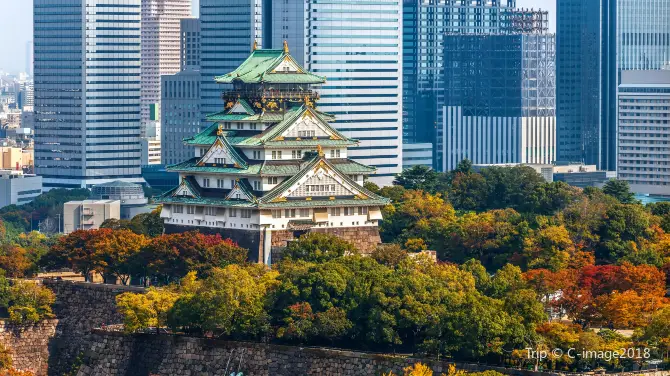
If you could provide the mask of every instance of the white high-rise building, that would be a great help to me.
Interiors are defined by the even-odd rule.
[[[667,146],[670,138],[670,70],[632,70],[621,72],[621,82],[618,89],[618,178],[629,182],[632,191],[637,193],[670,196],[670,151]]]
[[[141,0],[34,0],[34,39],[35,81],[34,90],[35,112],[35,172],[43,178],[45,189],[57,187],[78,188],[117,180],[142,183],[140,164],[140,23]]]
[[[149,139],[151,144],[160,141],[161,76],[174,74],[180,71],[181,38],[180,29],[181,20],[191,16],[191,0],[142,0],[141,41],[141,108],[142,136]]]
[[[320,88],[321,95],[320,106],[323,111],[335,115],[337,119],[333,125],[345,135],[360,140],[360,145],[349,149],[349,158],[358,162],[375,167],[379,171],[369,179],[379,184],[389,184],[402,169],[402,1],[389,2],[385,0],[308,2],[295,0],[273,1],[271,13],[272,48],[280,48],[284,40],[288,41],[292,55],[311,72],[328,77],[328,82]]]

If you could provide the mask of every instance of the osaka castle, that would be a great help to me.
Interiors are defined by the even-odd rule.
[[[317,110],[319,95],[315,88],[326,82],[326,78],[306,72],[289,53],[288,47],[284,41],[284,49],[256,49],[255,45],[249,57],[233,72],[215,78],[216,82],[233,88],[223,94],[223,110],[207,116],[209,127],[190,138],[184,139],[184,143],[194,148],[194,157],[181,163],[168,166],[167,170],[180,173],[180,184],[157,199],[163,206],[161,214],[168,233],[196,230],[206,233],[219,233],[250,250],[250,259],[268,264],[279,256],[288,242],[307,232],[330,233],[353,242],[361,252],[371,251],[380,241],[378,223],[382,219],[381,208],[390,202],[362,187],[365,177],[375,173],[375,169],[347,158],[347,149],[358,144],[357,140],[346,137],[329,124],[335,117]]]

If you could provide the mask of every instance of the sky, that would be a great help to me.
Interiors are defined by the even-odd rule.
[[[32,0],[0,0],[0,70],[14,74],[25,71],[26,61],[26,46],[28,41],[32,40]],[[550,15],[550,31],[555,31],[555,0],[517,0],[517,6],[523,8],[541,8],[549,11]],[[199,0],[193,0],[194,15],[197,15],[198,4]]]

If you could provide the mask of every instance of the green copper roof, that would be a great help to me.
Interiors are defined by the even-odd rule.
[[[227,114],[227,111],[222,111],[217,113],[211,114],[206,117],[208,121],[241,122],[250,122],[271,123],[275,123],[279,122],[283,119],[284,115],[280,113],[267,113],[251,115],[239,114]]]
[[[301,168],[300,172],[285,180],[279,184],[273,189],[267,193],[260,199],[260,203],[265,204],[275,204],[272,201],[280,197],[283,192],[284,192],[303,177],[307,173],[317,166],[319,163],[323,163],[351,185],[355,186],[361,193],[367,196],[369,200],[374,200],[384,204],[390,203],[390,200],[381,196],[377,195],[354,182],[345,174],[341,172],[323,156],[315,155],[311,161]],[[365,201],[363,200],[355,200],[358,201]]]
[[[233,130],[224,130],[223,133],[230,143],[235,146],[240,147],[262,146],[305,147],[305,148],[314,147],[318,145],[327,146],[343,146],[356,145],[358,141],[346,137],[330,125],[324,115],[330,116],[304,105],[300,105],[292,108],[286,111],[283,115],[279,114],[280,118],[278,123],[268,128],[261,133],[252,133],[246,132],[247,136],[242,136],[243,133]],[[337,138],[335,139],[291,139],[275,140],[308,110]],[[212,145],[216,140],[218,129],[218,124],[213,124],[193,137],[183,139],[185,144],[194,145]],[[239,116],[237,115],[216,115],[216,117],[225,116]]]
[[[248,164],[244,157],[231,145],[225,135],[221,134],[222,135],[217,135],[215,140],[212,144],[207,152],[202,156],[198,162],[198,164],[207,165],[205,162],[205,158],[207,158],[209,153],[215,146],[219,141],[222,144],[224,149],[226,150],[237,166],[233,168],[244,169],[248,169]]]
[[[244,83],[294,83],[317,84],[326,82],[326,78],[306,72],[291,56],[285,48],[285,50],[265,49],[254,50],[248,58],[236,69],[232,72],[215,78],[216,83],[231,83],[235,81],[240,81]],[[293,73],[273,72],[274,69],[285,60],[289,61],[293,65],[299,68],[298,73]]]
[[[270,161],[258,162],[250,161],[247,169],[241,169],[233,167],[211,166],[197,166],[199,158],[193,158],[184,162],[178,164],[167,166],[167,171],[178,172],[220,173],[225,174],[244,175],[279,176],[291,176],[297,174],[301,170],[301,166],[312,161],[297,160],[283,161]],[[354,175],[358,174],[363,175],[373,174],[376,170],[374,167],[367,166],[348,159],[329,159],[330,163],[339,171],[345,174]]]
[[[345,145],[349,145],[356,144],[358,141],[350,139],[343,135],[335,129],[325,120],[321,116],[318,112],[313,110],[307,106],[303,105],[301,106],[292,108],[286,112],[283,120],[279,123],[267,129],[263,132],[257,135],[252,136],[237,145],[240,146],[248,146],[265,145],[270,142],[289,141],[289,140],[275,140],[284,132],[298,119],[309,111],[308,115],[312,114],[337,138],[328,140],[311,140],[307,139],[301,140],[290,140],[295,142],[295,146],[303,145],[307,146],[311,144],[326,144],[322,141],[342,141],[338,144]],[[280,143],[278,146],[287,146]]]

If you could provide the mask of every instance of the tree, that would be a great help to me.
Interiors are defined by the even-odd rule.
[[[620,202],[624,204],[631,204],[636,202],[634,195],[630,190],[629,184],[626,180],[611,179],[607,181],[603,187],[603,192],[606,194],[616,198]]]
[[[6,348],[3,344],[0,344],[0,371],[2,371],[8,369],[12,366],[12,359],[10,350]]]
[[[106,219],[100,226],[100,228],[107,228],[115,230],[128,229],[130,228],[130,221],[125,219],[121,219],[111,218],[110,219]]]
[[[164,226],[162,218],[160,217],[161,207],[159,207],[150,213],[145,213],[139,214],[132,218],[129,224],[129,228],[137,234],[141,234],[150,237],[155,237],[164,233]]]
[[[452,177],[449,192],[449,196],[450,200],[456,209],[467,211],[481,210],[486,207],[488,200],[488,187],[486,179],[480,173],[471,173],[455,172]]]
[[[379,263],[386,266],[391,267],[397,266],[404,260],[408,257],[408,253],[404,250],[397,244],[383,244],[378,246],[377,246],[370,256],[374,259]]]
[[[433,194],[438,192],[442,188],[440,183],[441,175],[437,172],[429,167],[422,165],[415,165],[410,168],[404,169],[396,178],[393,183],[401,186],[409,190],[422,190]]]
[[[132,293],[128,292],[121,294],[116,297],[117,310],[123,315],[124,327],[125,332],[135,332],[139,330],[155,327],[158,334],[160,328],[166,326],[168,313],[172,308],[181,295],[171,289],[159,289],[151,286],[146,293]]]
[[[109,276],[113,276],[119,279],[123,285],[127,285],[131,275],[137,274],[139,268],[138,264],[144,262],[139,257],[140,252],[147,242],[146,238],[142,235],[138,235],[131,231],[126,229],[121,229],[102,233],[92,241],[92,246],[96,251],[94,258],[95,258],[96,269],[105,275]]]
[[[203,331],[211,331],[231,336],[235,338],[256,338],[269,330],[269,318],[264,307],[266,295],[276,284],[277,272],[268,270],[263,265],[251,265],[244,267],[237,265],[230,265],[223,268],[216,268],[211,271],[211,275],[201,282],[194,294],[189,294],[178,299],[168,314],[168,325],[172,328],[198,328]]]
[[[293,242],[289,242],[288,246],[283,251],[281,257],[286,260],[301,260],[320,263],[327,261],[331,259],[353,254],[357,252],[351,243],[331,234],[316,232],[310,232],[305,234]]]
[[[113,229],[100,229],[98,230],[77,230],[69,234],[58,239],[56,243],[50,248],[47,258],[52,266],[58,266],[63,267],[67,266],[71,267],[74,271],[82,273],[87,281],[90,281],[90,273],[99,267],[95,244],[101,239],[110,237],[113,232]]]
[[[9,277],[18,278],[27,276],[29,274],[29,270],[34,266],[27,254],[26,250],[19,246],[6,244],[7,245],[0,245],[0,269],[4,270]]]
[[[32,281],[14,280],[9,290],[8,309],[11,322],[22,325],[35,323],[42,319],[52,317],[52,311],[51,307],[55,300],[55,294],[47,288]]]
[[[670,306],[667,306],[657,311],[651,316],[651,320],[643,330],[640,339],[648,342],[651,344],[656,344],[659,348],[663,349],[666,355],[661,358],[667,358],[670,351]]]
[[[529,236],[524,239],[524,253],[526,266],[531,269],[539,268],[552,270],[554,272],[568,267],[570,259],[575,253],[576,249],[566,228],[562,226],[551,226],[551,225],[531,232]]]

